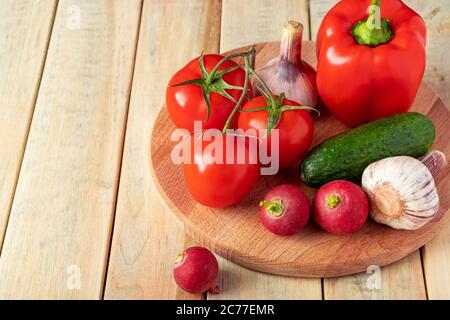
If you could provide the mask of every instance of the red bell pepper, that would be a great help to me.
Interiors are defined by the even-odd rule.
[[[329,11],[321,24],[317,38],[317,49],[318,61],[317,80],[318,90],[322,100],[327,107],[336,117],[349,126],[353,127],[373,120],[408,111],[414,100],[423,76],[425,65],[426,26],[422,18],[400,0],[342,0]]]

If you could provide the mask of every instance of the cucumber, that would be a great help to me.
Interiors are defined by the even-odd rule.
[[[423,156],[431,147],[435,138],[435,127],[432,121],[422,114],[413,112],[407,112],[390,117],[374,121],[328,139],[323,142],[315,148],[305,157],[300,166],[300,174],[303,181],[311,187],[318,187],[330,181],[342,179],[359,183],[364,169],[370,164],[384,158],[401,155],[415,157]]]

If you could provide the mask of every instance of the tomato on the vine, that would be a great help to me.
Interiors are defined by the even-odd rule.
[[[245,72],[237,63],[232,60],[223,61],[219,68],[214,68],[226,57],[216,54],[206,54],[194,59],[173,75],[167,88],[166,95],[166,101],[167,109],[171,119],[178,128],[183,128],[193,132],[194,128],[194,121],[202,121],[202,130],[213,128],[222,129],[242,93],[245,80]],[[235,127],[237,119],[233,119],[231,127]],[[251,88],[247,91],[251,93]]]
[[[243,130],[254,129],[259,138],[268,138],[267,147],[269,151],[272,150],[272,145],[270,131],[275,128],[279,130],[279,162],[280,168],[287,168],[297,163],[306,153],[309,149],[313,140],[314,130],[313,121],[308,110],[313,109],[308,107],[302,106],[295,102],[285,99],[283,95],[274,97],[267,93],[255,98],[246,103],[239,114],[238,123],[238,128]],[[261,132],[266,133],[261,137]],[[271,157],[276,156],[271,153]]]
[[[214,208],[222,208],[230,206],[237,203],[244,198],[256,183],[260,174],[260,167],[257,157],[256,150],[252,150],[249,146],[247,138],[240,143],[237,138],[226,134],[217,134],[207,139],[203,138],[209,133],[195,133],[190,136],[190,161],[183,164],[184,174],[186,183],[190,192],[196,201],[206,206]],[[240,159],[246,160],[241,163],[238,160],[240,154],[244,156]],[[231,139],[232,142],[227,143],[227,139]],[[219,147],[214,149],[213,144]],[[231,144],[234,148],[229,148]]]

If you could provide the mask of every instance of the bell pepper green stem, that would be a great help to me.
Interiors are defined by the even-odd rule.
[[[381,7],[381,0],[371,0],[371,5],[375,5]]]
[[[369,20],[374,19],[371,21],[375,21],[379,16],[381,16],[377,14],[376,10],[370,10],[370,13],[368,19]],[[381,0],[371,0],[371,7],[373,6],[378,7],[379,11],[379,12],[381,15]]]
[[[392,39],[393,35],[393,31],[390,25],[389,19],[381,18],[381,0],[371,0],[370,13],[367,19],[359,21],[353,25],[351,32],[356,41],[361,45],[372,46],[372,47],[387,43]]]

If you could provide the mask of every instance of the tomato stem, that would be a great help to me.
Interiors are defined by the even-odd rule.
[[[277,99],[275,97],[268,86],[262,78],[258,74],[255,70],[251,69],[250,68],[250,72],[263,87],[262,89],[258,84],[254,84],[265,100],[268,106],[263,107],[268,113],[268,118],[267,123],[266,132],[263,138],[267,138],[271,132],[272,129],[276,128],[281,119],[282,113],[285,111],[299,109],[306,109],[318,111],[313,108],[305,106],[282,106],[285,99],[285,94],[281,93]],[[261,111],[259,110],[247,110],[243,112]]]
[[[245,69],[245,78],[242,93],[233,110],[227,120],[222,131],[224,135],[228,129],[230,125],[232,120],[239,109],[247,94],[248,90],[249,81],[251,66],[250,67],[249,55],[255,55],[256,53],[255,49],[253,47],[252,49],[243,53],[244,57]]]
[[[263,79],[258,74],[254,69],[255,63],[254,64],[256,52],[254,48],[247,51],[228,56],[225,58],[230,58],[243,55],[245,64],[245,79],[242,93],[232,112],[228,118],[222,131],[225,135],[235,115],[239,110],[243,101],[247,94],[250,76],[254,76],[256,80],[255,86],[264,98],[267,104],[265,109],[268,113],[268,121],[266,131],[265,138],[269,135],[272,129],[276,127],[281,119],[281,116],[284,111],[299,109],[311,109],[317,111],[313,108],[305,106],[283,106],[283,102],[285,98],[284,93],[281,93],[279,97],[275,98],[269,87]],[[252,58],[252,63],[249,59],[250,55]],[[216,67],[224,60],[223,60],[217,64]],[[210,73],[216,72],[214,69]],[[262,88],[258,85],[262,85]]]
[[[248,50],[243,52],[237,52],[233,54],[226,56],[216,64],[209,74],[207,78],[205,79],[205,83],[206,85],[210,85],[215,79],[216,74],[218,70],[223,64],[224,63],[229,60],[240,56],[250,55],[254,53],[256,49],[252,48]]]
[[[231,94],[226,91],[229,90],[242,90],[247,96],[247,90],[242,87],[229,84],[221,78],[226,74],[232,72],[240,68],[241,66],[237,65],[218,71],[219,67],[223,65],[223,63],[231,59],[239,56],[252,55],[253,66],[255,60],[256,52],[254,48],[252,48],[246,51],[237,52],[233,54],[223,57],[214,67],[211,72],[208,72],[204,64],[204,53],[202,52],[198,60],[202,76],[197,79],[191,79],[184,82],[171,85],[174,87],[188,85],[196,85],[200,86],[203,97],[207,107],[207,115],[205,121],[209,120],[211,112],[211,93],[217,93],[235,103],[238,103]]]
[[[259,84],[256,85],[258,90],[266,99],[267,100],[267,98],[270,98],[271,102],[275,100],[275,98],[273,94],[268,86],[262,78],[257,74],[255,70],[251,69],[250,71],[252,75],[253,76],[254,76],[259,83],[260,84],[262,85],[264,90],[260,90],[262,89],[257,85]],[[269,102],[269,101],[266,102],[270,103]]]

